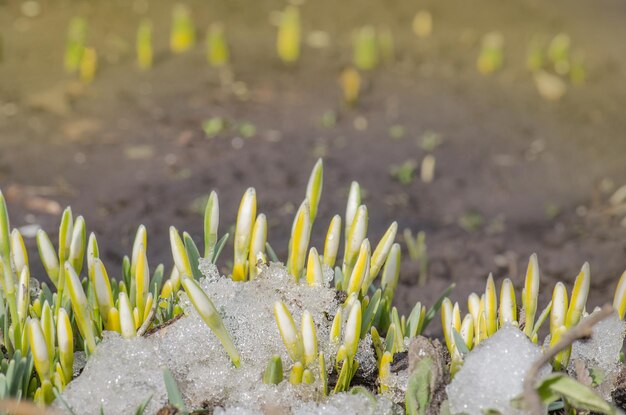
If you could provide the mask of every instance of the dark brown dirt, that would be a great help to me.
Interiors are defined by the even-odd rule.
[[[220,196],[223,233],[234,221],[239,199],[248,185],[257,188],[259,210],[269,215],[269,241],[284,258],[294,208],[302,200],[309,171],[319,155],[325,160],[325,186],[313,243],[320,245],[332,214],[343,213],[349,181],[356,180],[364,187],[370,214],[370,235],[376,241],[391,221],[398,220],[400,227],[426,231],[430,269],[427,286],[416,286],[418,266],[405,259],[397,300],[401,312],[408,312],[417,299],[429,304],[451,281],[458,284],[452,297],[462,302],[469,291],[482,291],[489,271],[499,279],[509,275],[520,288],[528,255],[539,253],[544,299],[550,296],[556,278],[571,283],[584,261],[590,261],[592,273],[591,305],[609,301],[620,274],[626,269],[624,215],[612,214],[606,202],[613,190],[626,183],[623,105],[626,101],[625,63],[626,57],[626,4],[619,0],[498,1],[494,0],[413,2],[396,0],[383,2],[307,2],[302,8],[304,31],[323,30],[329,33],[332,44],[322,51],[304,46],[302,59],[294,69],[279,64],[273,51],[275,30],[269,23],[270,13],[283,7],[282,1],[189,1],[202,40],[209,22],[223,21],[231,48],[233,78],[248,90],[244,100],[220,83],[220,74],[205,63],[203,45],[184,55],[171,55],[167,49],[171,2],[151,2],[146,12],[136,12],[144,2],[41,2],[42,12],[36,19],[21,16],[19,2],[0,1],[0,33],[4,47],[0,71],[0,186],[7,195],[13,226],[38,224],[54,235],[59,218],[48,213],[68,204],[85,217],[90,231],[95,231],[111,275],[118,275],[123,254],[129,253],[134,231],[141,222],[149,228],[149,262],[171,264],[167,228],[172,224],[199,238],[203,219],[192,207],[195,201],[215,188]],[[562,31],[571,35],[574,48],[586,52],[588,79],[584,86],[571,86],[558,104],[541,99],[524,64],[527,44],[533,33],[550,37]],[[390,27],[396,39],[397,62],[364,75],[365,85],[360,104],[351,110],[341,107],[337,80],[340,70],[350,63],[351,30],[365,24]],[[82,87],[62,72],[65,31],[70,17],[80,14],[89,20],[89,40],[99,50],[100,62],[95,83]],[[406,186],[390,178],[390,166],[409,160],[421,161],[426,152],[416,143],[427,130],[441,134],[444,143],[433,151],[437,161],[435,181],[426,185],[418,179]],[[496,29],[505,37],[505,67],[493,76],[480,76],[474,67],[481,35]],[[136,26],[145,14],[155,21],[156,67],[144,74],[135,69],[133,51]],[[256,126],[256,135],[243,141],[234,127],[209,140],[202,131],[202,121],[219,115],[235,125],[246,120]],[[420,7],[433,11],[434,36],[419,41],[411,31],[411,19]],[[325,129],[319,119],[329,110],[339,115],[336,126]],[[470,213],[482,223],[470,231],[458,225]],[[391,139],[388,128],[400,124],[407,130],[404,139]],[[354,128],[358,119],[368,121],[365,131]],[[34,258],[34,240],[27,241]],[[230,257],[230,246],[221,260]]]

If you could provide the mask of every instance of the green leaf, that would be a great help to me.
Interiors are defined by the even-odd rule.
[[[152,395],[150,395],[146,400],[142,402],[135,412],[135,415],[142,415],[144,414],[146,410],[148,405],[152,398]]]
[[[425,329],[433,319],[438,313],[441,307],[442,303],[445,298],[449,296],[449,295],[456,286],[455,282],[445,289],[437,300],[433,305],[427,312],[425,317],[422,329]]]
[[[562,400],[558,400],[560,401],[553,402],[549,404],[547,409],[549,414],[550,413],[563,409],[564,407],[565,406],[563,401]]]
[[[340,267],[335,267],[334,278],[334,284],[337,290],[341,290],[342,288],[341,289],[343,282],[344,276],[342,271]]]
[[[407,415],[425,415],[430,404],[431,394],[430,387],[433,369],[433,361],[429,358],[425,358],[419,361],[409,379],[405,395],[406,411]]]
[[[348,390],[352,377],[352,370],[350,362],[347,358],[342,361],[343,363],[337,380],[337,384],[335,386],[334,393],[344,392]]]
[[[175,408],[182,413],[187,414],[188,412],[185,405],[182,395],[174,378],[169,368],[163,368],[163,376],[168,398],[169,403]]]
[[[8,262],[10,257],[10,227],[7,206],[2,192],[0,192],[0,256],[3,260]]]
[[[555,402],[554,396],[561,396],[572,406],[578,409],[583,410],[608,414],[615,414],[616,410],[607,402],[590,388],[570,377],[560,373],[556,373],[549,376],[542,381],[537,388],[538,393],[545,403]]]
[[[48,285],[44,281],[41,285],[41,289],[44,296],[45,301],[46,300],[51,304],[53,304],[53,294]],[[44,301],[42,299],[41,303],[43,306]]]
[[[283,371],[283,367],[281,357],[278,355],[274,355],[270,360],[263,375],[263,383],[268,384],[278,384],[282,381],[284,376]]]
[[[389,326],[385,340],[385,350],[383,351],[393,353],[394,351],[394,347],[396,336],[395,332],[396,328],[394,324],[393,324]]]
[[[268,257],[271,262],[279,262],[279,260],[274,250],[269,243],[270,242],[266,242],[266,249]]]
[[[129,290],[131,286],[131,264],[130,260],[128,256],[124,256],[122,266],[123,280],[127,290]]]
[[[597,386],[601,384],[604,380],[606,376],[606,375],[605,371],[598,367],[593,367],[589,369],[589,374],[591,377],[593,382],[593,386]]]
[[[453,327],[453,335],[456,347],[459,352],[463,356],[467,355],[469,352],[469,350],[463,338],[459,332],[455,329]]]
[[[162,287],[164,271],[164,267],[163,264],[159,264],[155,270],[152,276],[150,283],[150,291],[153,295],[153,299],[158,299]]]
[[[533,325],[533,330],[531,336],[532,337],[533,337],[538,334],[539,331],[541,327],[546,320],[551,310],[552,305],[552,301],[551,300],[548,304],[540,314],[534,326]]]
[[[380,302],[382,294],[382,290],[378,289],[374,294],[368,304],[362,317],[362,321],[360,337],[363,340],[368,332],[369,332],[379,307]]]
[[[405,333],[407,337],[412,338],[416,336],[421,333],[420,326],[420,320],[421,316],[422,308],[421,302],[417,302],[411,312],[407,321],[407,333]]]
[[[198,249],[195,243],[191,237],[186,231],[183,234],[184,245],[189,259],[190,265],[194,279],[199,280],[202,278],[202,273],[198,270],[200,254]]]
[[[217,243],[214,249],[213,258],[211,259],[211,263],[216,264],[217,260],[219,257],[229,237],[229,233],[226,233]]]

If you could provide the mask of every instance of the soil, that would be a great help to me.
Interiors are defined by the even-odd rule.
[[[171,265],[167,226],[173,225],[200,240],[203,225],[198,202],[213,189],[220,195],[222,234],[234,223],[239,199],[248,185],[257,188],[259,210],[269,217],[269,242],[284,259],[293,213],[303,198],[309,173],[317,157],[324,157],[324,192],[312,242],[320,247],[332,214],[344,212],[348,186],[355,179],[363,186],[369,211],[369,233],[375,242],[394,219],[402,230],[425,231],[430,266],[426,285],[417,286],[419,265],[405,257],[396,303],[404,314],[419,300],[430,305],[446,285],[457,283],[452,297],[462,303],[470,291],[482,291],[489,271],[499,280],[509,276],[521,290],[528,256],[537,251],[542,272],[542,296],[545,304],[557,279],[571,284],[585,260],[592,264],[591,306],[610,301],[619,276],[626,268],[626,208],[607,203],[612,193],[626,182],[625,116],[626,4],[620,0],[437,1],[309,1],[301,7],[304,34],[322,30],[329,35],[330,45],[320,50],[306,45],[296,66],[287,68],[274,56],[275,28],[271,22],[282,1],[189,1],[201,42],[189,53],[174,55],[167,50],[172,2],[41,1],[37,17],[25,17],[20,2],[0,0],[0,186],[7,197],[13,226],[39,225],[56,237],[60,208],[69,205],[86,219],[89,231],[95,232],[110,275],[120,275],[122,256],[129,253],[135,229],[142,222],[149,230],[149,263]],[[542,99],[525,64],[527,45],[534,34],[549,39],[562,32],[570,35],[573,49],[585,52],[587,79],[583,86],[568,84],[567,94],[557,103]],[[396,60],[363,75],[364,87],[357,107],[343,107],[337,77],[351,63],[351,31],[366,24],[390,28],[395,38]],[[95,82],[85,86],[63,71],[65,32],[70,18],[83,15],[89,23],[89,42],[100,54]],[[419,163],[428,152],[418,143],[428,132],[439,134],[443,143],[431,152],[436,157],[435,181],[400,183],[390,175],[391,166],[412,160]],[[205,61],[204,30],[214,21],[223,22],[233,58],[230,71],[212,69]],[[504,36],[504,67],[488,77],[475,70],[482,35],[497,30]],[[149,72],[138,71],[134,59],[134,40],[138,22],[145,16],[154,22],[155,65]],[[433,36],[419,40],[411,30],[412,18],[420,7],[431,11],[434,23]],[[202,130],[204,120],[222,116],[230,126],[210,139]],[[42,277],[33,237],[27,239],[36,276]],[[255,131],[250,138],[240,137],[240,124],[251,123]],[[336,125],[326,126],[320,121],[326,113],[336,114]],[[403,126],[404,138],[391,138],[391,127]],[[233,246],[227,246],[221,259],[224,266]]]

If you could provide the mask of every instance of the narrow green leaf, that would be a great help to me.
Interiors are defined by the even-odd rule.
[[[143,415],[145,412],[149,403],[151,400],[153,396],[151,394],[146,400],[142,402],[135,412],[135,415]]]
[[[382,290],[378,289],[371,298],[367,306],[363,315],[361,329],[360,338],[364,339],[366,335],[369,331],[376,316],[380,303],[382,294]]]
[[[421,302],[417,302],[411,312],[407,321],[407,337],[412,338],[420,334],[420,323],[422,308]]]
[[[268,257],[271,262],[279,262],[279,260],[274,250],[269,243],[270,242],[266,242],[266,248]]]
[[[541,313],[533,327],[533,330],[531,334],[531,340],[536,335],[537,335],[541,327],[546,320],[551,311],[552,305],[552,301],[549,302],[549,303],[544,309]]]
[[[393,354],[395,352],[394,348],[396,336],[396,328],[394,324],[390,324],[385,340],[385,352],[389,352]]]
[[[131,262],[128,256],[124,256],[123,260],[122,267],[123,280],[125,284],[127,290],[130,289],[131,285]]]
[[[217,236],[219,221],[219,204],[217,195],[213,190],[208,199],[204,215],[204,231],[205,253],[206,258],[213,256],[215,250],[215,246],[217,242]]]
[[[425,415],[430,404],[431,394],[430,388],[433,369],[433,361],[429,358],[425,358],[419,361],[409,379],[405,395],[406,411],[407,415]]]
[[[449,296],[449,295],[456,286],[455,282],[445,289],[437,300],[433,305],[427,312],[425,317],[422,329],[425,329],[433,319],[438,313],[440,309],[444,299]]]
[[[10,226],[9,222],[8,211],[5,199],[1,191],[0,192],[0,255],[4,260],[4,261],[8,262],[10,258]]]
[[[188,412],[185,405],[184,400],[172,373],[169,368],[163,368],[163,376],[168,398],[169,403],[175,408],[182,413],[187,414]]]
[[[153,295],[153,299],[158,299],[160,292],[162,288],[164,271],[164,267],[163,264],[159,264],[155,270],[152,276],[150,283],[150,291]]]
[[[198,249],[195,243],[191,237],[187,232],[184,232],[183,235],[184,244],[189,260],[193,276],[194,279],[199,280],[202,278],[202,273],[198,270],[200,254]]]
[[[229,233],[226,233],[217,243],[214,249],[213,258],[212,256],[211,262],[215,265],[229,237]]]
[[[469,349],[467,347],[463,338],[459,332],[455,329],[453,327],[453,338],[454,336],[455,345],[460,354],[463,356],[467,355],[469,353]]]
[[[343,285],[344,276],[342,271],[340,267],[335,267],[334,278],[334,284],[337,290],[341,290]]]
[[[282,381],[284,376],[283,371],[283,367],[281,358],[278,354],[270,358],[270,360],[263,375],[263,383],[268,384],[278,384]]]
[[[560,373],[556,373],[549,376],[542,381],[537,388],[539,393],[542,398],[547,398],[551,400],[556,395],[560,395],[572,406],[580,410],[610,414],[616,413],[616,410],[600,396],[590,388],[570,377]]]

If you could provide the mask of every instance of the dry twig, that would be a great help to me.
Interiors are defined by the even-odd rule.
[[[590,315],[589,317],[581,321],[580,323],[563,334],[562,338],[552,347],[547,350],[531,367],[528,371],[525,378],[523,388],[524,399],[528,408],[530,413],[540,415],[544,413],[544,409],[539,395],[536,390],[537,378],[540,371],[545,365],[550,363],[553,358],[559,353],[571,345],[575,341],[579,339],[588,337],[592,335],[592,329],[594,325],[611,315],[614,311],[612,307],[607,304],[599,311]]]

